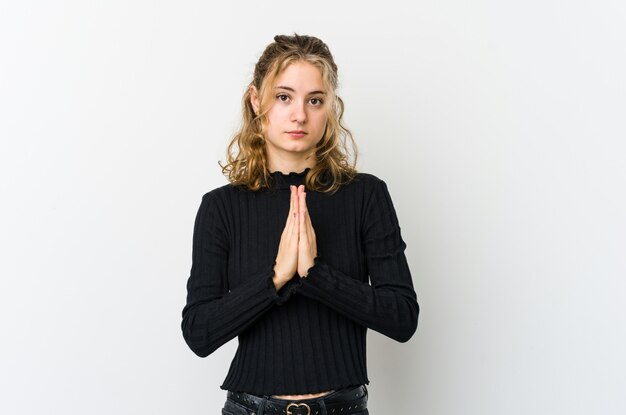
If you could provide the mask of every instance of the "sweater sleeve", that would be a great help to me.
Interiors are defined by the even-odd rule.
[[[404,252],[406,245],[401,236],[401,232],[396,213],[385,182],[378,178],[373,184],[372,194],[365,207],[361,237],[371,284],[347,275],[336,269],[322,257],[315,258],[313,266],[308,270],[307,277],[299,279],[298,293],[321,302],[360,324],[400,342],[407,342],[417,329],[419,307],[414,289],[411,275]]]
[[[274,263],[268,264],[235,288],[229,291],[228,276],[228,264],[229,248],[228,239],[213,194],[210,192],[204,195],[196,216],[193,233],[192,260],[190,275],[187,281],[187,297],[186,304],[182,311],[181,329],[186,343],[194,353],[201,357],[205,357],[242,332],[252,324],[264,313],[274,305],[284,303],[293,292],[292,285],[285,285],[278,293],[272,280]]]

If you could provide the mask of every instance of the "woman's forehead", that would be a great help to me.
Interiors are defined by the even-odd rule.
[[[279,73],[275,80],[273,89],[280,89],[293,92],[309,94],[316,93],[325,93],[326,87],[321,70],[316,66],[310,63],[301,61],[297,61],[285,67],[281,73]]]

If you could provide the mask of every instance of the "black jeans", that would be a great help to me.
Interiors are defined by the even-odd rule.
[[[227,398],[221,413],[224,415],[262,415],[257,409],[249,408],[240,403]],[[361,411],[352,413],[349,415],[370,415],[367,408]],[[322,413],[326,411],[322,409],[321,413],[317,413],[317,414],[312,411],[310,415],[333,415],[335,414]],[[272,402],[274,398],[268,397],[262,397],[267,402]],[[325,397],[332,395],[333,394],[329,394],[318,398],[313,398],[316,400],[324,400]],[[367,388],[365,388],[365,393],[367,396]]]

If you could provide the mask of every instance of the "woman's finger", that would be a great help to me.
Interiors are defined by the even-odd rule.
[[[301,238],[306,237],[306,223],[305,225],[306,207],[304,186],[300,186],[302,187],[298,187],[298,218],[300,219],[299,224],[299,232]]]
[[[315,257],[317,255],[316,244],[316,238],[314,228],[313,228],[308,208],[306,210],[306,214],[304,220],[305,221],[306,233],[309,243],[310,248],[314,254]],[[305,204],[306,202],[306,196],[305,198]]]
[[[297,251],[298,238],[298,234],[300,225],[300,219],[298,214],[297,193],[297,189],[294,189],[294,210],[292,214],[292,221],[290,230],[290,234],[291,240],[296,251]]]
[[[297,242],[297,232],[299,228],[298,224],[297,209],[298,204],[297,195],[297,189],[295,186],[291,186],[291,198],[292,208],[289,215],[289,222],[287,232],[291,240],[295,239]]]
[[[291,229],[290,225],[292,221],[294,208],[295,205],[294,200],[294,193],[292,188],[290,196],[290,206],[288,214],[286,219],[285,226],[281,234],[281,240],[285,235],[289,235],[291,233]]]
[[[290,192],[291,190],[290,197],[290,217],[294,217],[296,216],[292,214],[297,211],[297,200],[296,198],[297,194],[296,190],[297,190],[295,186],[290,186]]]

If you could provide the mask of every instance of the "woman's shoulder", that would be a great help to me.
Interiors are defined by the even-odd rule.
[[[202,205],[209,206],[214,207],[212,208],[219,207],[224,208],[228,211],[228,206],[231,202],[233,200],[232,196],[232,192],[240,191],[236,187],[229,183],[216,187],[206,191],[201,197],[201,201]]]
[[[202,197],[204,199],[213,199],[222,197],[227,193],[230,191],[233,186],[229,183],[224,185],[216,187],[212,189],[205,192]]]
[[[374,174],[365,172],[359,172],[355,177],[354,181],[359,183],[358,192],[365,195],[366,199],[370,200],[379,199],[387,199],[391,198],[389,186],[388,186],[387,182],[380,177]]]
[[[352,182],[367,189],[371,189],[380,186],[380,184],[384,182],[380,177],[372,173],[365,172],[359,171],[355,176]]]
[[[382,181],[379,177],[371,173],[361,171],[357,171],[350,177],[344,177],[336,191],[329,193],[329,196],[344,193],[351,193],[356,190],[359,195],[364,192],[368,193],[373,189],[379,186]]]
[[[355,180],[358,180],[367,183],[376,183],[382,181],[382,179],[375,175],[371,173],[360,171],[355,175]]]
[[[378,176],[373,173],[358,171],[349,182],[345,183],[338,189],[337,194],[342,194],[352,198],[356,198],[366,203],[374,197],[372,196],[379,195],[386,190],[386,183]]]

